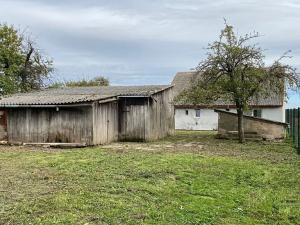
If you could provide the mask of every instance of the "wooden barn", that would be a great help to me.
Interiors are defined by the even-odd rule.
[[[172,104],[173,99],[172,86],[161,86],[120,86],[98,87],[84,87],[53,89],[48,89],[36,92],[17,94],[0,99],[0,141],[11,143],[76,143],[84,145],[94,145],[103,144],[119,140],[124,141],[148,141],[158,139],[174,133],[174,110]]]

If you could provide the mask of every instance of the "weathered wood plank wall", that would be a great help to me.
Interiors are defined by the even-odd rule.
[[[145,116],[148,112],[148,106],[147,104],[148,98],[139,98],[141,97],[134,98],[130,97],[132,98],[123,98],[119,100],[119,139],[121,140],[134,141],[141,141],[145,140],[145,129],[147,117]]]
[[[149,116],[148,116],[150,121],[148,126],[145,128],[149,129],[147,133],[146,140],[153,140],[165,137],[165,136],[174,134],[175,126],[174,115],[173,96],[173,92],[172,88],[170,88],[166,90],[153,95],[153,99],[152,104],[150,104]]]
[[[7,111],[5,110],[0,110],[0,141],[7,141]]]
[[[161,138],[174,133],[175,122],[174,121],[174,108],[172,103],[173,99],[173,92],[171,88],[164,91],[158,93],[153,96],[153,98],[143,98],[139,97],[133,98],[122,98],[119,103],[119,140],[138,141],[153,140]]]
[[[98,104],[100,103],[94,103],[93,108],[93,143],[94,145],[103,144],[118,140],[118,105],[117,100],[113,102],[104,103]]]
[[[7,134],[9,142],[48,143],[62,142],[67,143],[85,143],[89,145],[105,144],[110,142],[119,140],[136,141],[154,140],[174,133],[174,109],[172,104],[173,98],[173,93],[171,87],[156,94],[151,97],[127,97],[121,98],[117,101],[102,103],[95,102],[90,106],[84,106],[61,108],[57,111],[55,107],[51,108],[7,108]]]
[[[66,143],[85,143],[89,145],[93,143],[92,111],[92,107],[73,107],[71,108],[59,108],[59,112],[54,108],[14,108],[8,109],[7,123],[8,141],[12,143],[15,142],[31,143],[35,142],[42,143],[53,143],[57,142]]]

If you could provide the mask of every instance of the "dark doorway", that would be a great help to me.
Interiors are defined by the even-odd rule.
[[[7,141],[7,114],[6,110],[0,110],[0,141]]]

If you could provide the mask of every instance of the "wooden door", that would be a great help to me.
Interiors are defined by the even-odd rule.
[[[145,138],[145,124],[146,122],[145,117],[145,113],[147,113],[147,104],[146,106],[147,101],[143,98],[130,98],[126,99],[126,98],[121,100],[121,107],[119,107],[120,111],[119,124],[120,138],[121,140],[134,141],[143,141]]]

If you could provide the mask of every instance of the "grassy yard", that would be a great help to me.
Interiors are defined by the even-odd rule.
[[[22,147],[0,147],[0,224],[139,224],[226,224],[230,225],[251,224],[299,224],[300,218],[300,158],[288,143],[249,142],[243,146],[231,140],[215,140],[211,132],[178,132],[175,136],[154,143],[115,143],[107,146],[68,150],[62,150]]]

